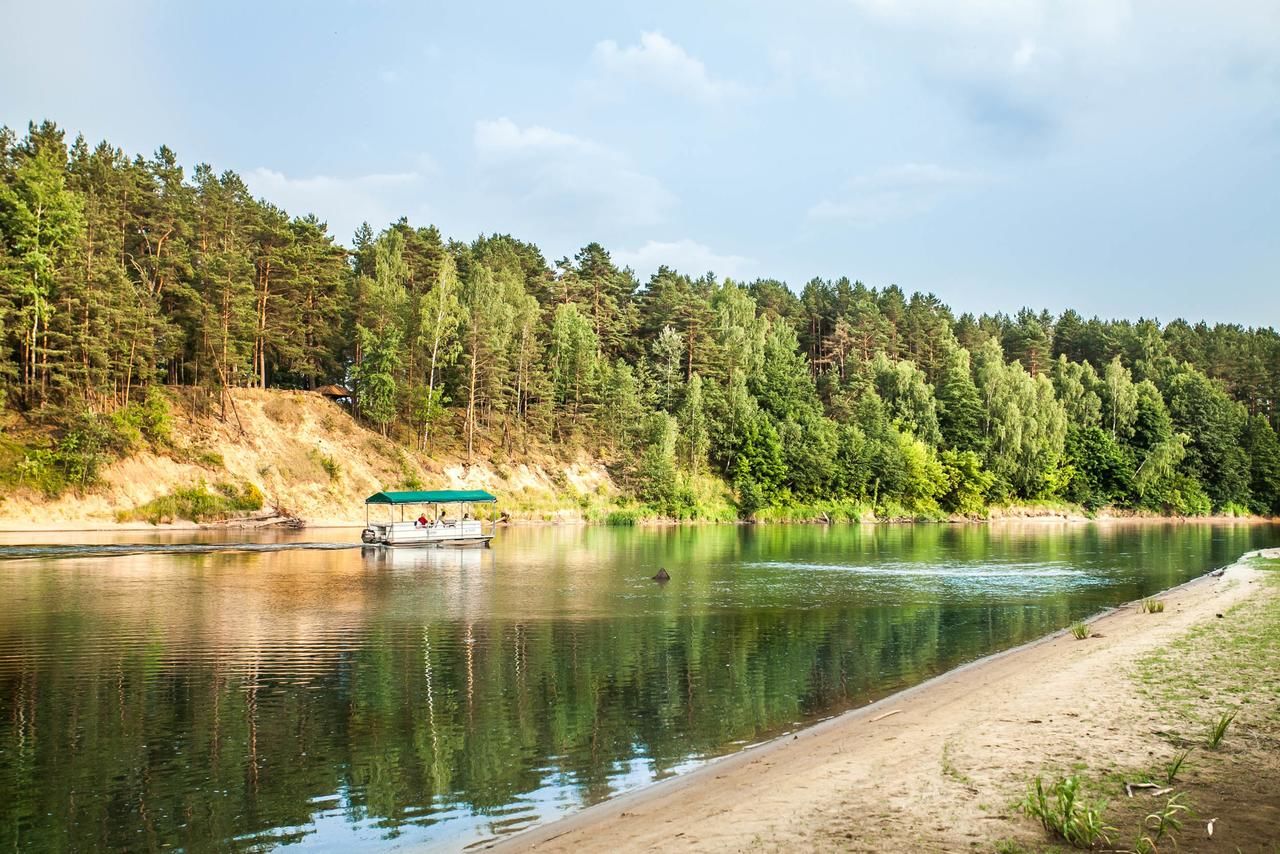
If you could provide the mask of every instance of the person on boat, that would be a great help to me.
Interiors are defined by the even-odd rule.
[[[415,522],[415,527],[428,527],[429,522],[425,515],[425,511],[423,511]]]

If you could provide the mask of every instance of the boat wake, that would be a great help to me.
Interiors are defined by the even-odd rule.
[[[272,552],[294,550],[310,550],[331,551],[361,548],[361,543],[332,543],[310,542],[282,543],[259,543],[242,542],[238,543],[122,544],[24,545],[0,546],[0,560],[76,558],[121,556],[143,554],[202,554],[224,552]]]

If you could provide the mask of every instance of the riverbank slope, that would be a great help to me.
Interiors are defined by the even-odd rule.
[[[99,483],[79,493],[70,491],[52,499],[31,488],[0,489],[0,530],[76,530],[124,527],[151,528],[150,521],[176,527],[195,527],[189,518],[155,511],[148,503],[197,487],[216,493],[219,484],[241,490],[250,486],[262,495],[262,511],[242,514],[248,519],[294,518],[316,526],[364,524],[364,498],[383,488],[483,488],[503,496],[502,509],[515,517],[540,521],[577,520],[587,512],[605,513],[620,492],[603,464],[573,450],[532,447],[508,454],[487,445],[469,466],[464,449],[448,438],[433,442],[430,454],[407,448],[357,423],[346,407],[311,392],[236,388],[227,392],[234,405],[225,420],[214,416],[207,404],[195,407],[179,388],[171,391],[171,442],[143,447],[103,467]]]
[[[1261,850],[1280,838],[1280,673],[1274,666],[1280,645],[1280,576],[1243,559],[1219,577],[1206,576],[1162,595],[1163,613],[1144,613],[1135,602],[1092,622],[1090,637],[1078,641],[1067,631],[970,665],[884,700],[496,844],[496,850],[569,851],[586,847],[594,850],[873,851],[1041,851],[1055,842],[1014,807],[1038,774],[1048,782],[1075,773],[1091,796],[1111,799],[1104,815],[1113,847],[1130,851],[1142,833],[1144,818],[1175,794],[1193,807],[1177,837],[1179,850]],[[1124,783],[1152,779],[1165,789],[1169,764],[1184,750],[1191,750],[1168,793],[1125,795]],[[1237,713],[1222,744],[1212,750],[1203,742],[1219,714]],[[1279,559],[1275,548],[1254,558]],[[1208,819],[1215,819],[1212,843],[1206,832]]]

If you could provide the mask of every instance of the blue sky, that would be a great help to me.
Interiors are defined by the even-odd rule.
[[[1023,305],[1129,317],[1148,316],[1275,325],[1280,311],[1280,2],[1259,0],[802,0],[788,3],[310,3],[4,2],[7,24],[0,33],[0,122],[16,128],[43,117],[139,153],[168,143],[188,167],[202,161],[241,173],[254,191],[296,214],[316,212],[344,242],[363,218],[378,226],[402,215],[465,240],[482,231],[505,231],[536,242],[552,261],[596,239],[645,277],[660,263],[737,278],[778,277],[798,288],[809,278],[841,275],[935,293],[959,311],[1012,311]]]

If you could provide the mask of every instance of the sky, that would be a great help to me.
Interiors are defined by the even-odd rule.
[[[795,0],[791,2],[447,3],[334,0],[191,3],[0,0],[0,123],[21,130],[34,118],[142,154],[168,144],[189,168],[201,162],[238,172],[254,192],[298,215],[315,212],[344,244],[362,220],[380,228],[402,216],[461,240],[500,231],[535,242],[552,263],[597,240],[644,279],[662,263],[694,275],[782,279],[797,289],[814,276],[934,293],[958,311],[1075,310],[1088,314],[1280,326],[1280,2],[1263,0]]]

